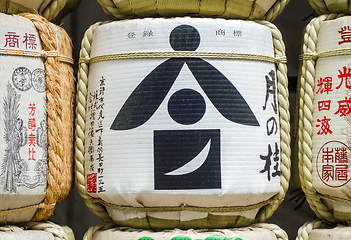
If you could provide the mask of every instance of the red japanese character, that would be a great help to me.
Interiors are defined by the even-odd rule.
[[[348,165],[336,165],[335,170],[335,180],[343,181],[347,181],[348,179]]]
[[[346,26],[342,27],[340,31],[338,31],[341,35],[341,37],[342,41],[338,41],[339,45],[343,43],[350,42],[351,42],[351,30],[350,26]]]
[[[329,181],[330,179],[334,180],[334,166],[330,165],[323,165],[322,168],[322,179],[325,181]]]
[[[322,101],[318,101],[318,110],[320,111],[324,110],[329,111],[330,109],[331,100],[320,100]]]
[[[34,118],[29,118],[28,121],[28,129],[34,131],[36,130],[36,119]]]
[[[9,47],[14,47],[19,48],[19,43],[18,41],[19,35],[16,35],[16,32],[8,32],[7,36],[6,34],[5,37],[5,41],[6,39],[5,45],[4,47],[8,46]]]
[[[22,42],[26,44],[26,49],[36,49],[37,44],[36,43],[36,38],[34,34],[29,34],[29,36],[26,32],[24,36],[23,35],[24,41]]]
[[[330,126],[329,121],[331,120],[330,118],[326,118],[326,116],[324,116],[324,118],[320,120],[321,119],[317,119],[317,123],[318,122],[322,124],[316,124],[316,127],[321,127],[320,130],[316,133],[319,135],[325,134],[326,136],[329,132],[330,134],[334,133],[330,130]]]
[[[340,113],[340,117],[343,116],[345,116],[351,112],[351,98],[349,98],[345,97],[345,100],[338,101],[339,106],[338,110],[334,113],[336,115]]]
[[[349,85],[349,79],[351,76],[351,69],[346,67],[347,66],[343,66],[343,72],[340,71],[342,70],[338,70],[340,74],[338,76],[339,79],[341,79],[340,84],[335,88],[338,89],[340,88],[342,84],[344,79],[345,79],[345,85],[347,89],[351,89],[351,85]]]
[[[319,87],[316,93],[316,94],[320,93],[321,94],[325,92],[328,94],[329,92],[333,91],[332,88],[332,77],[326,77],[324,78],[325,79],[321,78],[318,80],[317,81],[317,86]]]
[[[36,106],[34,103],[30,103],[28,108],[30,111],[29,115],[32,116],[36,115],[35,114]]]
[[[29,156],[28,160],[32,160],[35,161],[36,160],[34,156],[35,152],[36,153],[34,148],[29,148]]]
[[[35,135],[32,133],[30,133],[28,137],[28,145],[31,146],[36,147],[36,141],[35,143],[36,139],[36,135]]]

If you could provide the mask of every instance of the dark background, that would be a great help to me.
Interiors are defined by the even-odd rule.
[[[279,16],[273,22],[282,33],[286,48],[286,52],[288,59],[288,70],[290,97],[291,121],[291,134],[293,131],[293,126],[295,102],[296,85],[298,72],[298,57],[301,48],[303,28],[307,25],[312,18],[313,9],[309,5],[308,0],[290,0],[290,2]],[[67,32],[71,36],[73,44],[73,55],[75,62],[75,75],[77,72],[77,65],[82,38],[86,30],[93,24],[99,21],[103,21],[108,20],[108,17],[103,11],[101,7],[96,0],[83,0],[78,8],[63,19],[61,25]],[[268,223],[273,223],[277,225],[287,232],[290,239],[295,239],[297,234],[298,228],[307,221],[312,221],[315,215],[309,207],[307,202],[302,203],[302,207],[298,207],[303,200],[303,198],[298,199],[299,189],[291,181],[290,186],[284,201],[271,218],[266,221]],[[101,222],[87,207],[78,193],[75,185],[72,195],[58,206],[50,220],[56,223],[64,224],[73,229],[76,239],[82,239],[84,234],[88,228]]]

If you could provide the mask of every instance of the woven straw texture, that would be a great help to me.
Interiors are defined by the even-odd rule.
[[[24,13],[19,15],[32,21],[38,32],[41,42],[43,51],[42,56],[45,60],[46,84],[47,105],[48,127],[48,166],[46,195],[43,201],[39,204],[31,206],[26,206],[16,209],[11,209],[0,211],[0,215],[8,215],[38,208],[36,213],[32,220],[39,221],[49,218],[53,213],[56,203],[63,201],[69,194],[72,188],[73,176],[73,116],[74,112],[73,108],[74,98],[74,80],[71,55],[72,49],[70,38],[62,28],[55,26],[57,35],[49,22],[45,19],[37,14]],[[57,44],[56,37],[59,39]]]
[[[46,6],[42,6],[38,9],[34,9],[9,0],[0,0],[0,12],[9,14],[28,13],[38,13],[48,20],[56,24],[59,24],[62,18],[68,13],[74,10],[79,4],[81,0],[51,0]],[[41,5],[48,1],[40,0],[33,0],[31,1],[43,2]]]
[[[9,225],[5,226],[0,226],[0,232],[13,232],[14,236],[16,230],[25,231],[23,232],[30,230],[38,230],[47,232],[52,234],[55,240],[74,240],[75,238],[72,230],[66,226],[61,226],[56,224],[52,222],[47,221],[45,222],[29,222],[22,224],[18,226]]]
[[[115,20],[118,19],[142,17],[154,17],[161,16],[168,17],[189,15],[214,16],[228,18],[272,21],[283,11],[284,7],[288,4],[289,0],[283,0],[269,1],[273,2],[266,10],[254,1],[245,0],[241,1],[235,0],[183,0],[179,1],[169,0],[124,0],[120,1],[106,0],[97,0],[101,5],[110,18]]]
[[[124,228],[126,227],[122,228],[117,227],[114,223],[108,222],[110,223],[101,223],[97,225],[90,227],[83,237],[83,240],[93,240],[94,238],[94,234],[98,231],[102,231],[111,230],[115,231],[132,232],[139,232],[144,231],[140,229]],[[255,231],[255,229],[266,229],[272,232],[273,232],[276,237],[277,240],[287,240],[288,238],[287,233],[277,226],[273,224],[261,223],[256,223],[246,227],[232,229],[228,229],[226,230],[237,231]],[[210,231],[212,232],[216,231],[221,232],[221,230],[217,230],[213,229],[209,230],[205,229],[200,229],[202,230],[198,230],[195,232],[206,232]]]
[[[327,57],[316,52],[316,48],[318,41],[318,33],[322,22],[335,19],[343,16],[343,14],[330,14],[314,18],[307,26],[305,30],[302,51],[304,56],[301,65],[298,87],[297,94],[297,107],[295,115],[297,116],[296,127],[297,131],[296,133],[294,146],[295,150],[292,158],[294,162],[293,166],[299,167],[297,169],[293,169],[293,172],[297,172],[301,183],[301,187],[305,193],[307,201],[309,202],[310,206],[319,218],[328,220],[330,222],[336,222],[333,216],[332,210],[328,209],[322,199],[330,199],[337,203],[350,204],[350,200],[345,193],[345,199],[322,195],[318,193],[312,184],[312,173],[313,169],[312,160],[312,148],[313,144],[312,139],[313,117],[313,106],[315,79],[316,72],[315,71],[316,60],[320,57]],[[333,53],[329,56],[339,55],[338,50]],[[349,54],[347,50],[340,54]]]
[[[339,13],[350,14],[351,12],[351,2],[350,0],[334,1],[329,1],[327,2],[323,0],[309,0],[309,2],[312,7],[316,12],[319,15],[333,13]]]
[[[150,211],[165,212],[169,211],[169,208],[165,209],[159,208],[136,208],[125,206],[120,206],[112,205],[98,198],[92,198],[87,192],[85,174],[85,161],[84,157],[85,151],[85,125],[89,68],[89,64],[85,59],[90,59],[90,55],[94,32],[100,25],[107,23],[100,22],[93,25],[87,30],[83,39],[80,54],[80,59],[77,88],[76,129],[75,152],[75,163],[76,183],[79,192],[86,204],[98,217],[107,222],[112,221],[107,212],[105,206],[123,211],[140,212],[146,212]],[[183,206],[172,208],[172,211],[182,211],[186,210],[208,212],[241,212],[256,209],[260,210],[254,221],[258,222],[262,222],[271,216],[283,200],[288,187],[290,176],[290,136],[288,91],[287,68],[284,61],[276,64],[278,83],[278,94],[279,112],[281,135],[281,173],[280,180],[281,183],[279,193],[268,200],[257,204],[245,207],[229,207],[229,209],[224,207],[212,208],[200,208]],[[205,219],[206,224],[211,221],[215,224],[220,224],[218,228],[230,227],[247,226],[253,223],[253,221],[240,216],[215,216],[216,219]],[[271,29],[276,59],[285,59],[285,46],[280,32],[274,25],[266,21],[255,21],[258,23],[266,26]],[[139,228],[150,228],[150,221],[156,221],[150,218],[143,218],[138,223],[134,222],[128,223],[128,225]],[[160,222],[152,224],[162,227],[167,225],[164,220],[157,220]],[[168,226],[168,228],[182,227],[183,228],[190,228],[187,226],[180,225],[177,221],[178,226]],[[198,228],[204,228],[204,223],[199,223]]]

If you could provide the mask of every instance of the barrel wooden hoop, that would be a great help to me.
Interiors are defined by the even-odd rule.
[[[89,69],[89,63],[82,61],[79,65],[77,89],[76,126],[75,151],[75,162],[76,184],[79,192],[88,207],[101,219],[107,222],[112,221],[107,212],[105,206],[109,204],[100,199],[95,199],[88,194],[85,184],[85,161],[84,156],[85,150],[84,146],[85,142],[85,126],[86,110],[87,92]],[[284,199],[288,187],[290,176],[290,128],[289,121],[290,117],[289,112],[288,89],[287,68],[285,63],[281,62],[276,64],[278,84],[278,94],[279,116],[281,132],[280,136],[281,146],[281,172],[280,181],[281,183],[279,192],[269,200],[266,205],[256,207],[261,209],[255,220],[257,222],[262,222],[271,216]],[[282,40],[282,36],[278,29],[271,23],[263,20],[258,20],[257,23],[267,26],[271,29],[275,54],[275,58],[285,58],[285,46]],[[100,25],[105,24],[110,22],[98,22],[90,27],[85,33],[81,46],[80,59],[89,59],[90,55],[94,32]],[[224,207],[220,212],[227,212]],[[187,210],[185,206],[180,209]],[[240,207],[244,211],[245,207]],[[251,207],[246,207],[247,211]]]
[[[295,146],[297,149],[295,158],[298,166],[299,179],[301,183],[301,187],[305,194],[310,206],[319,218],[328,220],[330,222],[335,222],[335,220],[332,213],[323,202],[322,198],[328,198],[328,196],[323,196],[316,191],[312,184],[312,173],[313,169],[312,162],[312,148],[313,144],[312,140],[313,118],[313,103],[315,79],[315,70],[316,58],[303,57],[300,72],[297,95],[297,104],[298,108],[296,114],[298,119],[296,126],[298,129],[296,133],[296,142]],[[307,26],[305,30],[302,50],[305,56],[316,56],[316,45],[318,41],[318,33],[320,29],[320,26],[323,21],[333,20],[340,17],[344,16],[344,14],[331,14],[327,15],[323,15],[313,19]],[[333,201],[340,202],[339,199],[333,197]]]
[[[116,226],[113,222],[106,222],[90,227],[83,237],[83,240],[92,240],[94,236],[94,234],[98,231],[104,231],[112,229],[116,231],[136,232],[140,232],[144,230],[140,229],[136,229],[124,227],[120,227]],[[256,223],[246,227],[244,227],[232,229],[228,229],[228,230],[237,231],[253,231],[256,229],[266,229],[274,233],[277,239],[278,240],[288,240],[288,237],[286,232],[276,225],[272,224],[264,223]],[[195,230],[198,232],[205,232],[212,231],[210,232],[216,231],[220,232],[222,230],[218,229],[203,229],[199,230]],[[170,231],[172,230],[164,230],[164,232]]]
[[[99,2],[103,9],[106,14],[108,14],[111,19],[116,20],[129,18],[129,16],[122,13],[121,12],[112,0],[96,0]],[[261,20],[265,20],[271,22],[283,11],[284,7],[288,4],[290,0],[277,0],[275,3],[267,12],[262,18]],[[246,19],[249,20],[257,20],[250,13],[250,16]],[[200,8],[199,6],[198,12],[202,11],[201,10],[201,4],[199,4]],[[217,16],[215,17],[221,17],[221,15]]]

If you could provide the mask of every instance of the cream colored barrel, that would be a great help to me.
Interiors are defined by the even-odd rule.
[[[15,240],[19,239],[28,240],[74,240],[75,238],[72,229],[66,226],[61,226],[56,224],[52,222],[46,221],[48,222],[29,222],[25,223],[20,226],[10,225],[0,226],[0,238],[3,240]]]
[[[211,16],[227,18],[244,19],[256,20],[257,19],[272,21],[280,14],[288,3],[290,0],[256,0],[258,1],[246,0],[185,0],[178,1],[172,0],[146,0],[142,1],[128,0],[112,1],[114,0],[98,0],[105,12],[109,15],[111,19],[120,19],[142,17],[156,17],[158,16],[169,17],[190,15],[195,16]]]
[[[69,38],[64,30],[50,23],[39,15],[25,14],[11,16],[4,14],[0,14],[0,56],[2,64],[0,70],[1,82],[2,87],[0,91],[1,102],[0,129],[1,127],[0,162],[1,167],[0,174],[0,222],[27,222],[33,219],[37,220],[46,219],[51,215],[57,202],[62,201],[68,194],[72,186],[73,126],[73,107],[74,83],[71,54],[71,44]]]
[[[103,223],[98,225],[89,228],[89,229],[84,236],[83,240],[110,240],[108,239],[121,240],[127,239],[134,240],[159,240],[163,239],[178,240],[217,240],[221,239],[226,240],[253,240],[257,239],[274,240],[287,240],[288,238],[286,232],[276,225],[263,223],[259,224],[254,224],[247,227],[229,229],[195,230],[191,229],[187,230],[182,230],[178,229],[166,231],[150,231],[138,229],[123,228],[119,228],[110,223]]]
[[[219,228],[239,226],[246,226],[256,221],[263,221],[271,215],[281,202],[288,187],[290,168],[288,96],[284,47],[280,33],[275,26],[266,21],[258,22],[236,20],[187,18],[130,20],[95,24],[87,31],[82,43],[77,98],[76,143],[76,179],[79,191],[92,211],[107,222],[111,219],[119,225],[140,228]]]
[[[316,12],[317,14],[322,15],[322,14],[339,13],[349,14],[351,13],[350,8],[351,2],[348,0],[309,0],[310,5],[311,5]]]
[[[27,12],[28,13],[38,13],[43,16],[48,20],[57,24],[58,24],[65,15],[76,8],[79,4],[81,0],[29,0],[31,1],[23,0],[0,0],[0,12],[10,14],[15,14]]]
[[[334,225],[323,221],[321,220],[315,220],[311,222],[306,222],[304,225],[299,228],[296,240],[346,240],[351,238],[351,236],[350,227],[338,224],[339,225]]]
[[[300,83],[298,91],[299,99],[298,117],[299,115],[298,144],[299,170],[301,185],[312,208],[318,217],[332,222],[350,220],[351,216],[350,195],[350,138],[350,109],[348,103],[350,99],[350,89],[349,76],[351,67],[349,59],[351,43],[347,36],[348,29],[351,24],[351,17],[334,14],[314,18],[306,28],[304,37]]]

